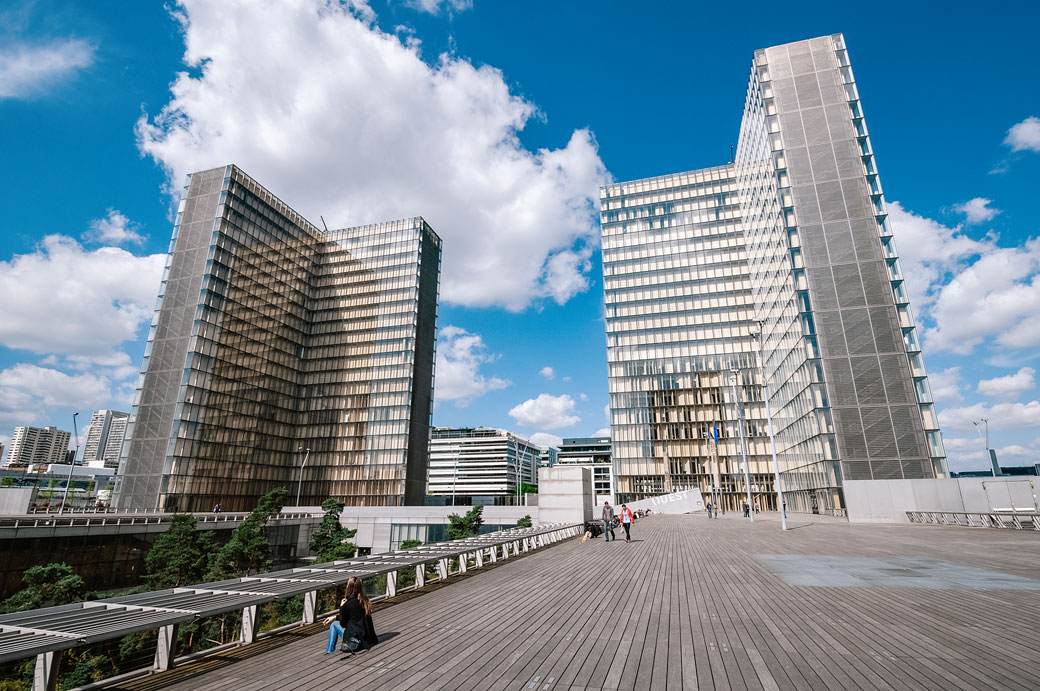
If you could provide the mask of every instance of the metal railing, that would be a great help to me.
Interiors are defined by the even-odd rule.
[[[989,513],[926,511],[907,511],[906,515],[911,523],[938,525],[953,525],[969,527],[1000,528],[1007,529],[1040,531],[1040,514],[1033,513],[1029,514]]]
[[[98,526],[147,525],[159,525],[169,523],[173,514],[141,513],[107,513],[102,511],[97,513],[90,512],[60,515],[56,514],[27,514],[23,516],[10,516],[0,518],[0,532],[4,529]],[[241,513],[206,513],[194,514],[199,524],[239,523],[249,516],[248,512]],[[273,518],[273,520],[288,520],[321,517],[322,511],[284,511]]]
[[[386,592],[371,598],[376,601],[469,571],[471,562],[475,568],[583,533],[583,524],[554,524],[536,528],[512,529],[461,540],[424,545],[414,548],[359,558],[300,567],[222,581],[15,613],[0,616],[0,664],[36,656],[33,691],[52,691],[56,686],[62,651],[145,631],[158,630],[158,641],[152,666],[136,672],[140,674],[170,669],[175,665],[178,626],[194,621],[236,611],[243,615],[239,645],[255,642],[259,636],[260,605],[303,595],[302,626],[317,621],[317,592],[344,584],[352,577],[366,579],[386,574]],[[396,580],[399,570],[415,569],[414,585],[399,588]],[[436,566],[436,577],[427,578],[427,565]]]

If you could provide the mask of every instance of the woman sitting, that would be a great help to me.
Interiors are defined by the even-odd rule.
[[[365,595],[362,580],[353,576],[347,582],[345,595],[340,605],[338,615],[326,618],[323,623],[330,626],[326,654],[331,653],[335,650],[337,641],[341,636],[345,642],[353,638],[359,641],[358,651],[378,643],[371,615],[372,605],[370,599]]]

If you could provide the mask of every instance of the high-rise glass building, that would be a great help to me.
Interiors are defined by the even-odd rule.
[[[625,501],[680,487],[721,488],[724,504],[735,507],[746,495],[742,458],[747,454],[753,498],[770,506],[773,489],[763,402],[765,390],[770,398],[785,494],[796,509],[840,508],[842,479],[932,478],[946,473],[944,450],[861,105],[842,35],[832,35],[756,51],[734,163],[728,166],[606,186],[601,190],[610,395],[618,501]],[[740,444],[742,424],[747,440]]]
[[[420,217],[339,230],[318,229],[233,165],[190,175],[181,201],[121,459],[117,493],[118,506],[180,511],[207,510],[219,503],[224,510],[251,510],[258,497],[276,486],[288,487],[307,506],[333,496],[350,505],[422,504],[426,486],[427,452],[432,396],[441,242]]]
[[[69,432],[57,429],[53,427],[39,428],[30,426],[18,426],[14,428],[11,445],[5,465],[23,467],[34,464],[61,464],[67,461],[71,436]]]

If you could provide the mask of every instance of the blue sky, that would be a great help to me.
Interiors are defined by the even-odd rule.
[[[873,2],[867,11],[838,3],[798,3],[796,10],[713,3],[507,2],[448,0],[321,2],[185,2],[168,11],[161,3],[49,2],[6,3],[0,11],[0,195],[5,210],[0,227],[0,444],[17,423],[71,427],[71,413],[105,407],[127,409],[171,229],[170,207],[185,172],[234,162],[308,217],[337,226],[422,214],[445,240],[435,424],[500,426],[539,440],[595,434],[606,426],[606,372],[595,196],[597,184],[723,164],[736,138],[753,49],[839,31],[846,37],[924,341],[926,358],[953,468],[981,467],[984,453],[970,421],[986,416],[1004,465],[1040,461],[1040,411],[1035,372],[1040,339],[1040,209],[1040,91],[1035,71],[1036,7],[1023,3],[931,8]]]

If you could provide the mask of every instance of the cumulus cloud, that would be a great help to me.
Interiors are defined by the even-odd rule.
[[[80,39],[66,38],[39,45],[19,43],[0,49],[0,99],[23,99],[41,95],[58,83],[92,64],[95,57],[95,48],[90,42]]]
[[[470,333],[461,328],[449,325],[441,329],[438,339],[435,387],[434,395],[437,401],[454,401],[457,407],[466,407],[474,399],[490,391],[506,388],[511,382],[497,377],[486,377],[479,371],[483,365],[494,361],[496,357],[489,353],[480,335]]]
[[[545,366],[538,372],[541,376],[549,380],[553,380],[555,377],[555,372],[551,366]]]
[[[966,221],[970,224],[975,224],[985,222],[995,218],[1002,211],[989,206],[993,201],[987,198],[977,197],[965,202],[954,206],[955,210],[959,213],[966,215]]]
[[[983,403],[960,407],[948,408],[939,412],[940,426],[962,429],[969,429],[974,421],[988,419],[990,429],[1016,429],[1040,427],[1040,401],[1035,400],[1027,403],[1015,402],[1003,402],[990,405]]]
[[[964,400],[959,385],[961,366],[954,366],[944,370],[929,373],[928,378],[933,400],[939,403],[958,403]]]
[[[1008,130],[1004,143],[1009,146],[1015,151],[1028,150],[1040,153],[1040,118],[1033,116],[1026,118],[1022,121],[1014,125]]]
[[[609,427],[605,427],[598,430],[592,435],[595,437],[611,437],[611,431]]]
[[[1034,389],[1036,385],[1035,378],[1035,370],[1030,367],[1024,367],[1013,374],[979,381],[977,387],[979,393],[988,397],[1009,400],[1017,399],[1023,393]]]
[[[599,245],[595,190],[607,177],[591,132],[576,129],[562,148],[526,149],[517,135],[538,112],[535,105],[512,93],[501,71],[446,54],[431,64],[423,60],[418,43],[385,32],[343,6],[318,0],[264,2],[183,0],[178,11],[187,41],[184,61],[193,71],[180,73],[171,87],[172,99],[159,113],[138,121],[139,147],[168,171],[171,191],[176,190],[185,174],[234,162],[306,216],[324,215],[331,225],[344,226],[422,214],[444,240],[441,296],[445,301],[468,306],[501,306],[515,311],[548,299],[561,303],[587,288],[591,252]],[[256,36],[265,36],[264,50],[256,50]]]
[[[1040,345],[1040,239],[1030,239],[1023,246],[1007,248],[993,248],[939,289],[930,313],[936,326],[925,331],[925,339],[928,347],[934,350],[948,350],[961,354],[970,354],[977,345],[988,339],[1005,348],[1028,348]]]
[[[569,427],[580,421],[580,416],[572,415],[576,402],[568,395],[553,396],[543,393],[534,399],[530,399],[516,406],[509,411],[509,415],[514,418],[519,425],[527,427],[538,427],[551,430]]]
[[[109,243],[117,245],[128,244],[141,244],[145,238],[137,232],[140,226],[115,209],[109,208],[105,217],[92,220],[89,225],[89,230],[84,235],[85,240],[102,244]]]
[[[562,444],[562,437],[550,433],[542,432],[538,432],[532,435],[531,434],[529,441],[535,445],[544,448],[559,448]]]
[[[30,424],[44,416],[51,408],[64,407],[90,409],[109,400],[110,394],[110,381],[106,378],[87,373],[72,375],[53,369],[24,363],[20,363],[0,372],[0,421],[19,424]]]
[[[473,4],[473,0],[408,0],[408,4],[416,9],[432,14],[438,14],[442,7],[450,11],[459,11],[471,8]]]
[[[35,253],[14,256],[10,261],[0,262],[0,330],[0,345],[44,355],[55,354],[69,357],[83,364],[95,363],[111,367],[128,366],[129,362],[119,348],[122,343],[136,339],[141,328],[147,325],[153,313],[166,255],[136,256],[119,248],[103,247],[87,252],[77,241],[65,236],[51,235],[44,238]]]
[[[978,241],[964,234],[960,225],[951,228],[905,209],[897,200],[888,204],[889,219],[897,245],[906,288],[909,292],[911,303],[916,312],[924,314],[937,296],[940,286],[968,259],[993,249],[992,240]]]

